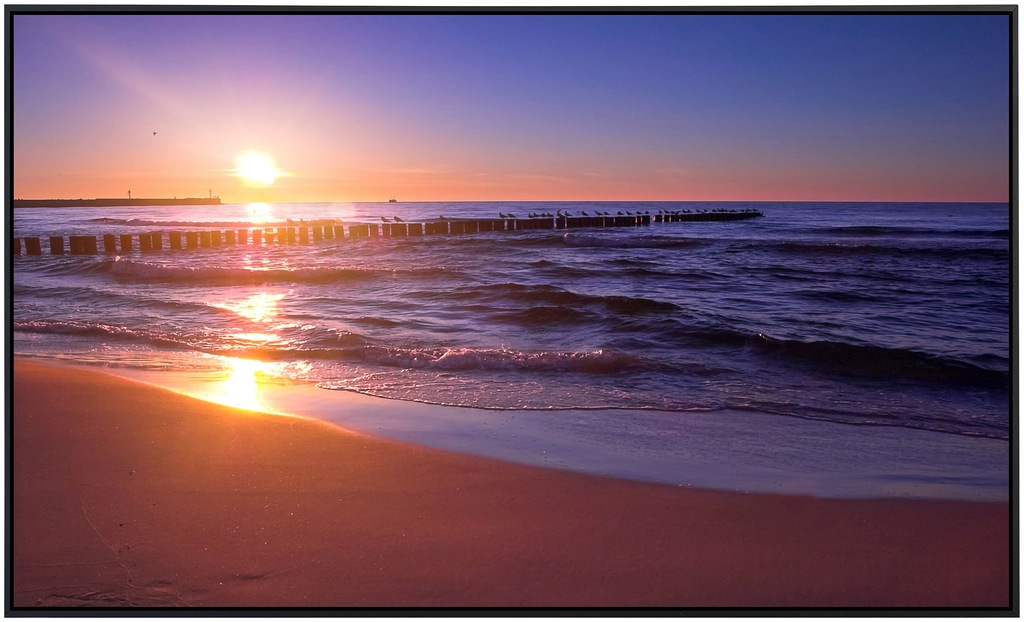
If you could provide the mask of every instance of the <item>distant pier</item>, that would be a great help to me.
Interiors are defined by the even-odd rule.
[[[667,223],[738,221],[765,216],[762,212],[751,210],[740,211],[723,210],[691,213],[675,212],[648,214],[581,216],[562,215],[550,217],[486,219],[438,219],[420,223],[393,222],[362,224],[352,224],[347,227],[332,220],[320,220],[270,228],[245,228],[223,231],[216,230],[153,232],[122,234],[47,236],[50,255],[65,255],[125,254],[135,251],[146,253],[165,250],[175,251],[217,248],[242,245],[254,247],[281,245],[309,245],[334,240],[373,238],[415,237],[429,235],[456,235],[503,231],[552,230],[612,227],[636,227]],[[39,237],[17,237],[12,239],[12,255],[42,255],[44,246]]]
[[[177,206],[200,205],[221,205],[221,199],[217,196],[207,198],[119,198],[73,199],[14,199],[12,206],[16,208],[53,208],[76,207],[121,207],[144,206]]]

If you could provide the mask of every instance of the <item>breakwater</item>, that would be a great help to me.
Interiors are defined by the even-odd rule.
[[[144,206],[177,206],[200,205],[221,205],[221,200],[218,196],[208,198],[132,198],[62,199],[14,199],[12,204],[13,208],[55,208],[78,207],[121,207]]]
[[[530,230],[649,226],[653,224],[744,220],[763,216],[763,212],[748,211],[716,211],[693,213],[670,213],[625,215],[577,216],[562,215],[551,217],[483,219],[440,219],[417,223],[391,222],[344,225],[330,219],[266,228],[219,230],[152,232],[135,234],[69,235],[17,237],[12,239],[12,254],[42,255],[45,246],[51,255],[89,255],[102,253],[120,253],[204,249],[238,245],[309,244],[332,240],[433,235],[470,234],[500,231],[525,231]]]

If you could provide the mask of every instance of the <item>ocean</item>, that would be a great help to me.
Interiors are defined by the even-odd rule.
[[[1009,204],[702,202],[438,203],[245,204],[214,206],[14,209],[13,236],[46,236],[165,232],[164,251],[106,256],[13,256],[11,327],[14,353],[138,374],[203,375],[255,364],[263,377],[309,388],[304,412],[349,427],[445,448],[540,464],[687,485],[845,496],[903,495],[1007,499],[1011,426],[1011,228]],[[268,227],[329,218],[349,226],[398,216],[408,222],[540,213],[710,211],[760,210],[765,216],[741,221],[656,223],[637,227],[558,229],[329,240],[310,245],[229,246],[185,251],[167,250],[166,232]],[[353,410],[340,395],[371,396]]]

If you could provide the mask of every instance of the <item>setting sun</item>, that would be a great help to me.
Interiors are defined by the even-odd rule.
[[[266,185],[271,185],[283,174],[277,168],[273,160],[269,155],[256,151],[249,151],[237,157],[236,162],[235,174],[248,182]]]

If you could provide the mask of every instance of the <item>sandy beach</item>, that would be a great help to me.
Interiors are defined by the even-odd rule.
[[[986,607],[1010,607],[1010,517],[1007,503],[883,499],[851,500],[722,492],[603,478],[460,455],[349,432],[323,422],[231,409],[105,374],[14,359],[12,456],[13,608],[86,606],[193,607]]]

